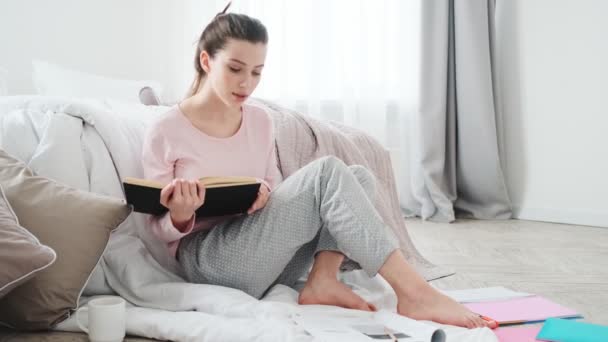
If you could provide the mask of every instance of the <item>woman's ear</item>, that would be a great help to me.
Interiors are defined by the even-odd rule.
[[[200,52],[199,61],[201,68],[206,72],[204,73],[209,73],[210,67],[210,58],[209,54],[205,51]]]

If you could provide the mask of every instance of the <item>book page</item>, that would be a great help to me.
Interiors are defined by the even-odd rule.
[[[376,322],[383,324],[389,328],[409,335],[412,341],[439,342],[445,342],[446,338],[445,332],[441,329],[433,325],[411,319],[393,312],[382,310],[376,313],[374,318]]]
[[[217,186],[236,185],[247,184],[258,183],[257,179],[253,177],[235,176],[210,176],[206,177],[203,177],[198,180],[207,187]]]
[[[394,313],[382,310],[367,317],[341,317],[334,315],[315,315],[297,314],[293,316],[294,321],[311,335],[317,338],[335,341],[373,341],[377,340],[392,341],[396,340],[407,342],[445,342],[445,334],[442,330],[430,325],[407,318]]]
[[[198,180],[207,188],[227,186],[238,185],[252,184],[259,183],[257,179],[253,177],[225,177],[214,176],[210,177],[203,177]],[[148,187],[158,188],[162,189],[167,185],[156,181],[150,180],[131,177],[125,177],[123,182],[130,184]]]

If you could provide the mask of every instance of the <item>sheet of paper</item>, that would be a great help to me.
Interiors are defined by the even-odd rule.
[[[380,323],[390,328],[410,335],[412,340],[430,342],[444,342],[446,339],[446,335],[443,330],[435,326],[411,319],[393,312],[391,312],[384,310],[380,310],[375,315],[375,320]]]
[[[504,327],[493,330],[500,342],[537,342],[536,337],[542,326],[537,326],[511,327]]]
[[[350,327],[351,323],[364,323],[358,320],[352,320],[339,318],[332,320],[326,318],[328,317],[313,317],[296,314],[292,317],[294,321],[311,335],[323,341],[337,341],[346,339],[354,341],[373,341],[368,337],[356,331]]]
[[[436,327],[421,323],[387,311],[379,311],[372,316],[367,318],[355,317],[339,317],[331,318],[320,316],[312,316],[297,314],[292,316],[295,322],[311,335],[326,341],[394,341],[393,336],[400,342],[445,342],[445,333]]]
[[[471,303],[478,302],[495,301],[534,296],[533,294],[522,292],[518,292],[502,287],[489,287],[485,288],[466,289],[458,290],[438,290],[460,303]]]
[[[471,303],[463,304],[473,312],[492,318],[500,324],[506,323],[525,322],[539,322],[551,317],[581,317],[576,311],[562,306],[540,296],[535,296],[531,297],[519,298],[504,301],[500,301],[477,303]]]
[[[371,324],[367,323],[368,324],[356,324],[351,326],[354,330],[365,335],[370,338],[374,340],[392,340],[396,339],[399,341],[412,341],[413,338],[405,333],[396,331],[382,324],[375,323]]]

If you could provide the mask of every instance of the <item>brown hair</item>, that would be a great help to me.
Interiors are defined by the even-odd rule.
[[[196,73],[195,78],[188,93],[188,97],[196,94],[200,88],[206,75],[200,63],[200,53],[205,50],[212,59],[218,51],[223,49],[229,39],[234,39],[247,41],[253,43],[261,43],[266,44],[268,41],[268,36],[266,28],[259,20],[243,14],[225,13],[232,3],[230,1],[222,12],[218,13],[215,17],[206,27],[203,31],[198,41],[197,46],[196,53],[194,57],[194,65]]]

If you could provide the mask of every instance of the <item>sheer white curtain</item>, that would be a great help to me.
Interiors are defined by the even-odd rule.
[[[268,29],[269,37],[268,54],[262,80],[254,96],[274,101],[315,117],[340,121],[368,132],[380,141],[391,153],[398,183],[402,193],[409,182],[408,143],[412,137],[407,128],[417,106],[418,92],[420,36],[420,0],[385,0],[379,1],[345,0],[234,0],[229,12],[243,13],[260,19]],[[202,4],[192,1],[185,9],[191,30],[197,28],[197,35],[209,20],[228,3],[223,1],[206,1]],[[188,67],[192,70],[190,61],[193,56],[187,55]],[[214,7],[212,14],[209,7]],[[194,13],[204,13],[199,16]]]

